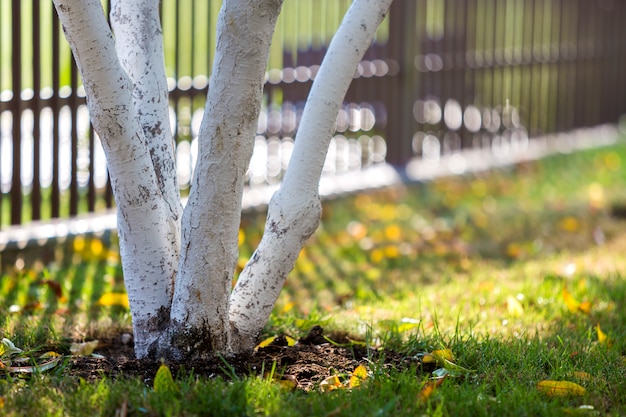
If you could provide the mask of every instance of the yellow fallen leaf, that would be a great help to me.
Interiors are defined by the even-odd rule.
[[[510,316],[515,317],[519,317],[523,315],[524,311],[522,304],[518,301],[516,297],[509,295],[507,298],[507,309]]]
[[[121,306],[129,309],[129,304],[128,297],[126,293],[105,293],[99,298],[98,304],[102,306]]]
[[[562,296],[566,305],[568,309],[571,313],[575,313],[580,310],[579,309],[580,303],[570,294],[568,290],[564,287],[562,291]]]
[[[291,391],[295,390],[297,387],[297,383],[295,379],[281,379],[279,380],[278,381],[279,385],[284,389]]]
[[[437,363],[443,366],[446,361],[454,361],[454,355],[451,349],[445,349],[433,350],[430,354],[426,354],[422,359],[422,363]]]
[[[367,368],[362,365],[360,365],[355,368],[350,377],[349,384],[349,388],[354,388],[360,386],[360,385],[368,376]]]
[[[323,392],[327,392],[335,390],[340,388],[344,388],[338,376],[334,375],[323,380],[320,384],[320,390]]]
[[[40,358],[53,358],[61,356],[62,355],[58,353],[53,351],[48,351],[41,355],[40,354]]]
[[[607,345],[605,346],[609,347],[612,345],[612,341],[608,336],[601,328],[599,322],[596,326],[597,335],[598,339],[598,343],[602,345]]]
[[[581,302],[578,307],[579,308],[577,309],[585,314],[589,314],[591,311],[592,304],[588,301],[583,301],[585,302]]]
[[[269,337],[260,342],[255,348],[255,350],[269,346],[277,337],[278,336],[273,336]]]
[[[541,392],[549,396],[583,396],[586,392],[585,388],[578,384],[568,381],[564,381],[544,380],[537,383],[537,389]]]
[[[285,305],[282,310],[282,313],[286,313],[292,310],[295,305],[295,302],[291,301],[293,302],[289,302],[286,304]]]
[[[178,387],[174,381],[170,370],[165,364],[161,364],[155,376],[153,385],[155,392],[166,393],[175,393],[179,391]]]
[[[255,351],[259,349],[259,348],[263,348],[268,346],[270,345],[278,339],[282,337],[286,340],[286,345],[289,346],[294,346],[297,342],[296,340],[289,336],[276,335],[267,338],[262,341],[255,347]],[[281,344],[282,347],[285,344]]]

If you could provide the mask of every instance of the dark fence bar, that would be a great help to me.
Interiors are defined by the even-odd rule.
[[[396,0],[384,25],[359,66],[340,113],[324,172],[329,176],[385,162],[401,168],[414,157],[434,159],[468,148],[516,150],[540,135],[617,121],[626,111],[626,2],[603,0]],[[33,220],[67,217],[112,207],[113,201],[99,142],[88,122],[81,82],[49,0],[0,0],[0,27],[10,27],[12,37],[0,40],[0,226],[23,224]],[[253,157],[247,179],[249,186],[279,182],[286,167],[305,101],[331,37],[351,0],[286,0],[272,50]],[[161,5],[173,132],[176,136],[179,177],[183,194],[188,186],[195,157],[196,138],[208,86],[219,0],[162,0]]]
[[[21,36],[12,37],[11,60],[12,58],[11,73],[11,84],[12,94],[10,105],[13,139],[13,161],[17,162],[13,164],[10,197],[11,203],[11,210],[10,219],[12,224],[19,224],[21,221],[21,213],[23,202],[21,183],[21,141],[21,93],[22,89],[21,74]],[[20,0],[11,0],[13,30],[19,34],[21,31],[21,13]]]

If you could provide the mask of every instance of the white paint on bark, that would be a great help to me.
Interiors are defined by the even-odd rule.
[[[251,350],[268,318],[288,274],[293,268],[296,259],[305,242],[318,227],[321,211],[319,195],[319,181],[328,148],[335,126],[336,117],[358,64],[372,40],[376,30],[386,15],[392,0],[355,0],[344,18],[338,31],[333,38],[310,92],[296,137],[294,150],[282,184],[270,202],[264,235],[257,249],[243,270],[231,295],[229,317],[232,327],[232,350],[238,353]]]
[[[217,43],[204,117],[200,128],[198,160],[189,198],[183,214],[181,257],[171,313],[175,346],[183,351],[195,351],[194,343],[206,345],[208,337],[213,351],[224,352],[228,351],[228,304],[238,252],[238,231],[240,223],[243,180],[252,153],[270,44],[276,22],[283,0],[266,0],[251,2],[247,0],[225,0],[218,18]]]
[[[133,102],[138,120],[141,124],[150,151],[162,194],[170,206],[174,223],[178,224],[182,213],[182,209],[175,165],[175,146],[171,131],[169,112],[168,89],[164,63],[162,30],[158,10],[159,0],[112,0],[110,19],[116,40],[115,44],[120,63],[133,85]],[[181,228],[177,224],[170,227]]]
[[[131,307],[135,337],[135,352],[138,357],[147,356],[157,341],[167,320],[171,297],[173,271],[176,265],[172,261],[172,252],[178,245],[176,232],[163,226],[171,223],[172,213],[161,192],[147,142],[133,102],[133,83],[120,65],[116,52],[114,40],[99,0],[87,0],[80,2],[69,0],[55,0],[55,6],[84,82],[89,110],[93,125],[101,139],[105,152],[118,212],[118,229],[125,282]]]

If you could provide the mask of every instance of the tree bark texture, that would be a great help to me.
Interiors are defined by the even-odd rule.
[[[125,42],[123,33],[117,34],[115,42],[99,0],[87,0],[80,2],[69,0],[55,0],[55,5],[67,39],[71,47],[85,86],[88,106],[94,128],[102,141],[118,213],[118,229],[125,282],[131,307],[135,337],[135,350],[138,357],[145,357],[150,349],[154,350],[168,319],[178,255],[179,244],[175,208],[164,197],[159,176],[168,173],[156,172],[147,137],[137,108],[134,76],[130,77],[120,63],[115,44]],[[155,94],[157,86],[145,87],[146,94]],[[151,51],[145,50],[146,60],[154,60]],[[155,17],[145,16],[147,20]]]
[[[173,345],[183,352],[229,351],[228,313],[229,299],[238,253],[238,232],[240,224],[243,181],[252,153],[271,41],[283,0],[267,0],[251,2],[247,0],[225,0],[218,18],[216,49],[203,121],[200,128],[198,160],[187,205],[183,215],[182,245],[178,279],[172,306]]]

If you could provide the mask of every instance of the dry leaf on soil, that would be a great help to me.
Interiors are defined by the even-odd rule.
[[[427,401],[437,388],[441,386],[443,382],[446,378],[446,376],[432,381],[428,381],[421,390],[418,394],[418,401],[423,402]]]
[[[355,388],[361,385],[361,384],[368,376],[368,372],[366,367],[362,365],[360,365],[355,368],[350,377],[349,384],[349,388]]]

